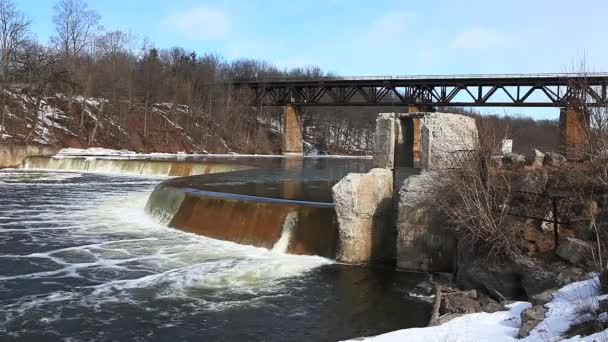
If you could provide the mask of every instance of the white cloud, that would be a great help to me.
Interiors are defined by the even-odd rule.
[[[472,27],[458,34],[452,42],[451,47],[459,49],[487,49],[496,47],[509,45],[512,40],[512,38],[508,35],[490,28],[478,27]]]
[[[229,20],[226,14],[222,11],[218,9],[206,7],[198,7],[169,15],[165,20],[165,24],[171,27],[192,40],[221,40],[227,38],[229,31]]]

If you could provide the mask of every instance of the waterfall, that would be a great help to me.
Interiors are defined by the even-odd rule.
[[[185,176],[216,173],[252,169],[251,166],[228,164],[204,163],[197,163],[151,160],[103,159],[91,157],[81,158],[64,158],[42,157],[27,157],[22,164],[22,168],[27,169],[37,169],[58,170],[86,172],[95,172],[119,174],[132,174],[162,176]]]
[[[297,212],[290,212],[286,217],[284,222],[283,222],[281,235],[278,241],[274,245],[272,249],[272,253],[287,253],[289,245],[293,231],[297,224],[298,220],[298,216]]]

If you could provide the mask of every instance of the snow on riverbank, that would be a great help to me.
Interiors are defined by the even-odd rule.
[[[530,336],[522,339],[517,338],[518,331],[521,324],[521,312],[532,305],[526,302],[517,302],[508,306],[509,310],[493,313],[475,313],[456,318],[442,325],[433,327],[406,329],[392,332],[368,338],[352,340],[353,341],[382,342],[416,342],[421,341],[479,342],[484,341],[498,342],[509,341],[542,342],[565,341],[579,342],[608,341],[608,330],[584,337],[576,336],[565,340],[562,335],[574,324],[595,318],[585,312],[598,311],[598,300],[607,299],[608,295],[599,295],[599,279],[595,276],[588,280],[567,285],[556,292],[553,296],[553,300],[545,305],[548,310],[544,320],[532,330]],[[608,316],[604,313],[599,315],[599,319],[607,320]]]

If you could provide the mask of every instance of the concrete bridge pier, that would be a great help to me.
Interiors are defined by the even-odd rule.
[[[585,112],[583,108],[572,106],[569,106],[561,108],[560,113],[559,127],[560,131],[560,148],[562,153],[569,159],[575,159],[583,157],[582,154],[582,148],[588,138],[589,128],[590,124],[589,119],[589,113]]]
[[[283,155],[302,156],[304,151],[303,146],[303,127],[300,112],[300,110],[296,105],[289,104],[283,107],[283,130],[282,153]]]

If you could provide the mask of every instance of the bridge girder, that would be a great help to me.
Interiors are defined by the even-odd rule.
[[[608,102],[607,92],[608,74],[592,74],[583,76],[568,74],[551,74],[551,76],[535,75],[467,77],[417,78],[400,78],[352,79],[330,78],[303,80],[274,80],[236,81],[231,84],[237,88],[251,89],[253,96],[252,105],[281,106],[289,104],[301,106],[413,106],[411,105],[482,107],[492,106],[503,107],[564,107],[573,104],[573,99],[585,98],[585,105],[592,107],[605,106]]]

